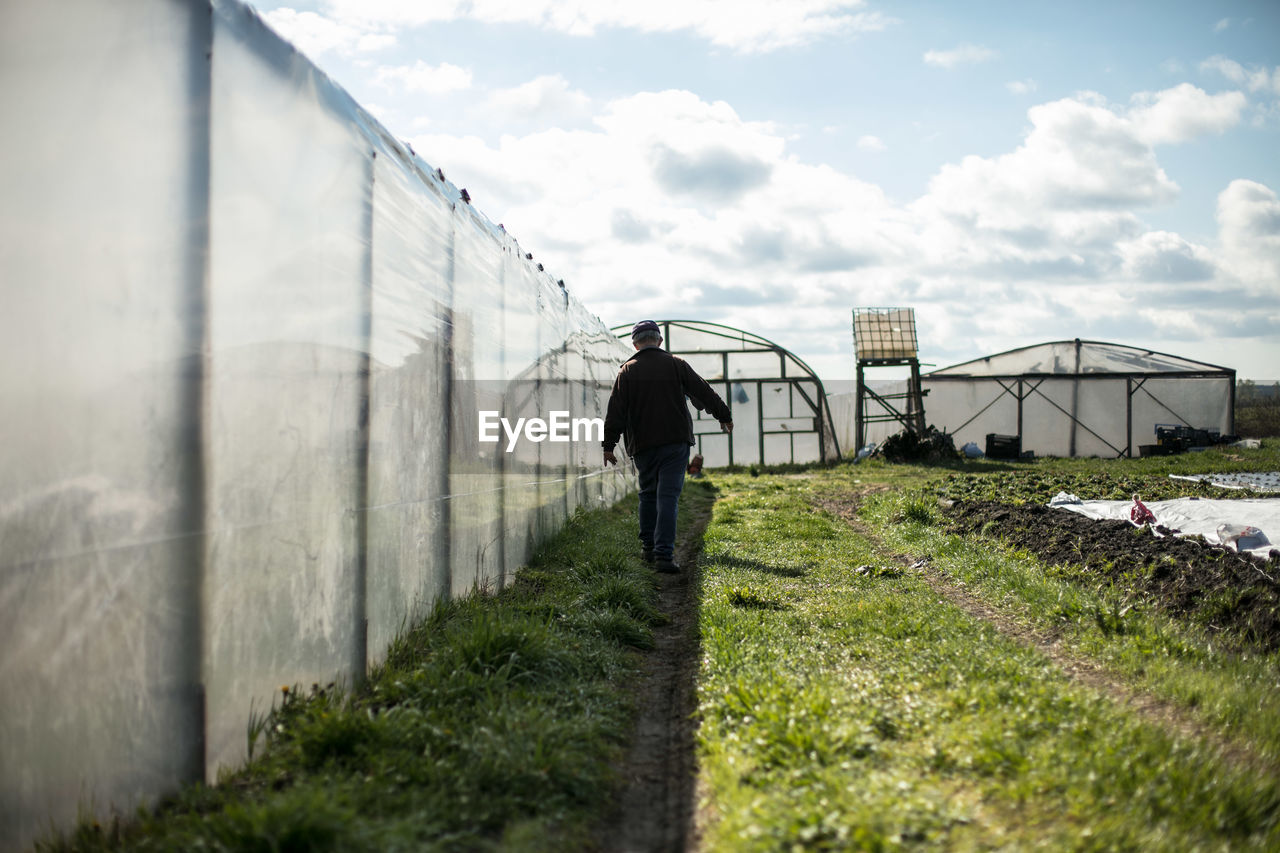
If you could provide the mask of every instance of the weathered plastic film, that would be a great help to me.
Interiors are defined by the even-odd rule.
[[[0,5],[0,110],[17,119],[0,124],[0,296],[0,392],[5,430],[0,455],[0,849],[23,849],[51,825],[64,827],[81,811],[124,811],[244,758],[250,710],[267,710],[283,686],[358,682],[397,634],[442,597],[501,587],[576,508],[612,501],[630,489],[630,470],[603,469],[598,440],[484,442],[478,428],[481,410],[510,418],[601,418],[610,381],[629,349],[439,173],[392,137],[246,7],[234,1],[137,0],[122,4],[17,0]]]

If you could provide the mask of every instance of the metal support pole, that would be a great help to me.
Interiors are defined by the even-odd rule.
[[[1228,434],[1235,435],[1236,430],[1235,419],[1236,395],[1236,374],[1234,370],[1230,372],[1228,420],[1229,428]]]
[[[1023,436],[1023,411],[1024,389],[1024,383],[1021,377],[1018,381],[1017,404],[1017,418],[1016,431],[1019,441],[1019,447],[1021,447]]]
[[[864,400],[865,396],[864,368],[860,361],[856,370],[855,428],[856,445],[854,449],[855,455],[865,444]]]
[[[816,407],[817,419],[819,450],[820,461],[824,463],[827,461],[825,443],[825,434],[823,413],[825,402],[825,395],[818,394],[819,401]]]
[[[1074,341],[1075,355],[1074,376],[1072,386],[1070,421],[1069,456],[1075,458],[1077,449],[1077,443],[1078,403],[1080,376],[1082,341],[1078,338]]]
[[[763,404],[763,383],[757,381],[756,385],[758,418],[758,424],[759,464],[765,465],[765,438]]]
[[[1133,412],[1132,399],[1134,391],[1132,377],[1126,377],[1126,443],[1125,454],[1128,458],[1132,458],[1132,446]]]
[[[729,354],[727,350],[721,352],[722,358],[722,375],[725,381],[726,401],[732,415],[733,399],[732,384],[729,375]],[[734,463],[734,441],[732,433],[728,433],[726,437],[728,445],[728,465],[732,466]]]
[[[911,369],[911,375],[908,404],[911,423],[915,423],[915,433],[922,435],[925,431],[925,419],[921,388],[919,361],[913,358],[910,363]]]
[[[356,487],[355,538],[357,551],[352,608],[354,627],[351,652],[352,686],[363,684],[368,670],[368,639],[369,535],[370,455],[372,403],[372,362],[371,358],[373,326],[373,275],[374,237],[373,214],[376,174],[376,151],[371,151],[367,163],[364,233],[365,249],[362,267],[363,301],[361,308],[361,336],[363,343],[359,358],[358,374],[360,382],[358,429],[358,462],[355,473]]]

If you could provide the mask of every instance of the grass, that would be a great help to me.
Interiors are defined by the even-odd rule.
[[[917,478],[917,487],[870,497],[864,514],[891,547],[934,556],[936,566],[1005,610],[1058,634],[1071,652],[1100,661],[1142,689],[1181,706],[1222,731],[1244,739],[1267,760],[1280,763],[1280,714],[1262,711],[1280,705],[1280,655],[1233,651],[1192,623],[1175,620],[1148,607],[1127,588],[1095,583],[1087,572],[1073,573],[1043,566],[1032,557],[1000,546],[997,542],[949,536],[930,524],[914,525],[900,523],[907,512],[938,497],[998,500],[1008,503],[1043,503],[1060,490],[1079,489],[1080,496],[1125,499],[1135,490],[1154,500],[1188,494],[1235,498],[1258,495],[1170,479],[1168,475],[1280,470],[1280,440],[1271,438],[1257,452],[1222,448],[1194,454],[1119,461],[1089,459],[1043,460],[1021,472],[961,473],[929,472]]]
[[[1257,711],[1280,706],[1280,654],[1236,653],[1195,626],[1147,608],[1125,588],[1093,583],[1088,576],[1063,576],[1027,555],[992,542],[949,535],[934,525],[899,521],[916,499],[899,494],[870,497],[864,516],[879,530],[889,548],[930,556],[935,567],[1004,610],[1057,635],[1064,648],[1080,656],[1100,661],[1146,691],[1186,708],[1220,730],[1248,740],[1259,754],[1274,763],[1280,762],[1280,714]]]
[[[426,620],[399,638],[357,693],[333,687],[285,688],[269,713],[249,716],[247,735],[255,759],[214,786],[194,785],[131,817],[102,824],[87,819],[68,834],[43,841],[41,850],[482,850],[491,849],[560,850],[586,847],[618,783],[616,767],[634,718],[628,685],[638,670],[637,650],[652,646],[652,627],[660,622],[653,573],[639,560],[634,496],[610,508],[577,515],[556,538],[543,546],[510,587],[494,595],[479,593],[437,605]],[[704,485],[691,483],[681,511],[712,498]]]
[[[886,550],[833,517],[815,513],[811,499],[861,486],[891,486],[865,516],[893,549],[930,553],[943,570],[997,604],[1030,619],[1058,620],[1060,610],[1074,608],[1080,652],[1108,662],[1141,658],[1144,683],[1194,693],[1213,724],[1233,732],[1249,709],[1258,721],[1248,736],[1270,757],[1275,714],[1257,712],[1280,699],[1275,660],[1226,660],[1167,623],[1130,631],[1149,617],[1061,581],[1050,581],[1032,560],[939,532],[932,494],[951,470],[867,465],[841,466],[801,478],[716,474],[721,493],[704,544],[699,749],[707,815],[704,842],[710,850],[867,849],[931,846],[959,849],[1219,849],[1280,847],[1280,782],[1232,760],[1217,744],[1179,735],[1078,684],[1040,654],[960,610],[933,590],[920,575],[889,564]],[[1142,460],[1134,476],[1166,476]],[[1050,463],[1036,468],[1055,476],[1062,471]],[[1102,469],[1071,463],[1085,475]],[[1007,471],[992,464],[969,470]],[[1157,651],[1156,636],[1170,651]]]
[[[1165,850],[1280,849],[1280,778],[1272,771],[1280,752],[1280,660],[1216,648],[1208,637],[1083,574],[1053,570],[988,538],[955,536],[943,530],[939,497],[1041,503],[1060,490],[1098,498],[1140,492],[1146,500],[1206,487],[1169,481],[1168,474],[1280,469],[1280,442],[1269,440],[1259,452],[1225,450],[1136,460],[957,461],[941,466],[890,465],[877,461],[810,468],[721,470],[687,486],[682,525],[695,504],[716,501],[702,547],[698,751],[704,846],[708,850],[945,849]],[[445,602],[397,641],[360,691],[289,688],[268,713],[249,717],[246,732],[257,758],[213,787],[190,786],[152,809],[104,827],[88,821],[42,847],[51,850],[555,850],[591,848],[612,795],[632,716],[629,690],[659,614],[652,573],[637,559],[633,497],[610,509],[579,515],[502,592]],[[1202,739],[1150,720],[1075,680],[1042,654],[960,609],[895,556],[930,556],[932,568],[1011,618],[1057,636],[1070,654],[1096,661],[1133,687],[1165,698],[1219,735]],[[856,491],[867,493],[860,518],[869,536],[816,507]]]

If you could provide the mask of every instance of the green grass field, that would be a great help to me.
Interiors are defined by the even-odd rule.
[[[1063,488],[1088,497],[1139,492],[1151,500],[1184,489],[1168,473],[1280,469],[1280,442],[1271,439],[1260,451],[1220,451],[1138,460],[1043,460],[1018,465],[980,460],[928,467],[867,462],[784,472],[716,471],[687,487],[682,525],[693,505],[715,501],[701,555],[701,665],[697,683],[700,844],[706,850],[946,849],[1153,850],[1280,850],[1280,662],[1275,655],[1226,647],[1195,623],[1131,604],[1124,588],[1077,572],[1061,572],[988,536],[949,533],[938,499],[1041,503]],[[578,515],[503,592],[448,602],[399,640],[359,692],[291,689],[267,716],[246,721],[256,760],[215,787],[192,786],[154,808],[105,825],[89,821],[41,846],[51,850],[552,850],[608,848],[597,829],[611,805],[634,711],[627,692],[658,623],[654,576],[637,558],[632,497],[614,507]],[[1053,656],[1027,638],[1053,636]],[[1076,661],[1099,677],[1088,679],[1063,661]]]
[[[955,469],[863,464],[789,476],[723,475],[704,557],[701,759],[707,794],[706,848],[715,850],[854,849],[936,846],[951,849],[1280,849],[1280,785],[1274,772],[1280,752],[1280,671],[1276,657],[1225,654],[1192,627],[1141,612],[1126,619],[1124,631],[1103,631],[1094,614],[1117,612],[1118,590],[1056,578],[1032,557],[1003,549],[995,542],[947,535],[935,506],[938,497],[963,487],[978,492],[1024,482],[1019,499],[1048,499],[1064,483],[1121,478],[1126,489],[1160,492],[1172,467],[1235,462],[1205,455],[1197,459],[1119,462],[1045,460],[1017,469],[987,462]],[[1120,684],[1165,698],[1204,727],[1199,737],[1132,710],[1104,689],[1086,686],[1029,645],[954,605],[908,563],[927,555],[931,570],[1012,619],[1061,634],[1065,652],[1099,663]],[[817,506],[863,492],[862,533]],[[1257,461],[1275,466],[1274,447]]]

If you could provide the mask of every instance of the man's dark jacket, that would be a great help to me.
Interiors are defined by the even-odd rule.
[[[707,411],[720,422],[732,421],[731,412],[723,400],[684,360],[672,355],[658,346],[649,346],[637,351],[620,369],[612,390],[605,419],[603,449],[611,453],[621,436],[625,436],[625,445],[630,456],[649,448],[683,442],[694,445],[692,419],[685,401],[687,395],[700,410]]]

